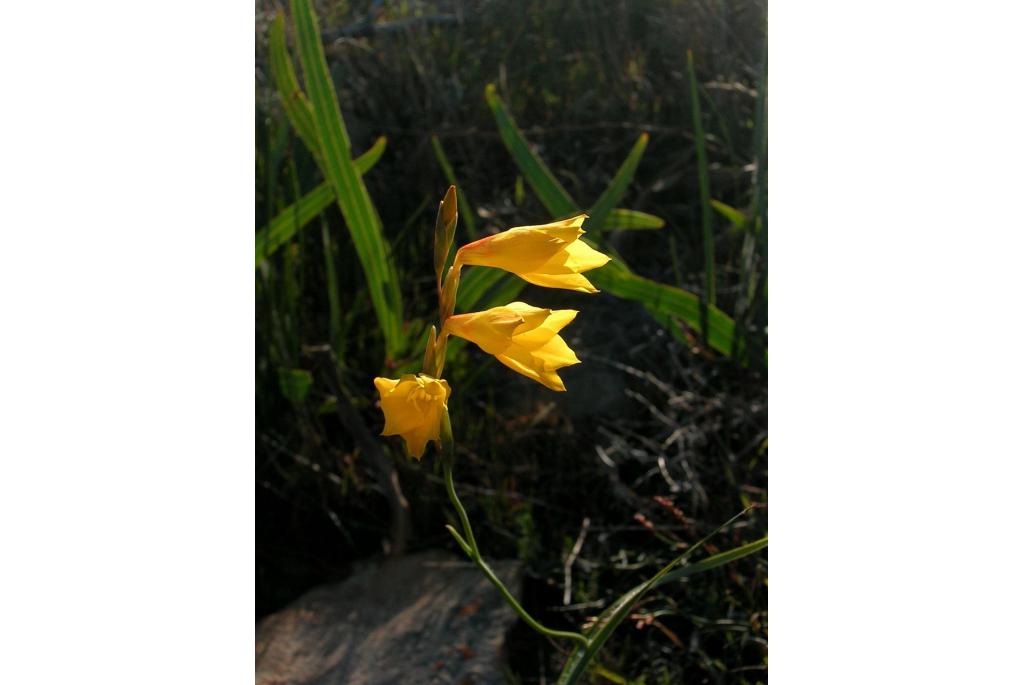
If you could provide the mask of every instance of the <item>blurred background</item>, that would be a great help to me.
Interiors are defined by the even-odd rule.
[[[765,4],[738,0],[479,1],[315,1],[324,50],[355,158],[366,153],[364,178],[398,282],[397,334],[387,338],[348,228],[332,195],[317,192],[326,179],[286,110],[272,48],[276,16],[300,85],[305,83],[288,6],[257,1],[256,24],[256,375],[257,621],[318,585],[343,579],[364,559],[434,549],[459,551],[443,527],[453,516],[431,450],[421,462],[406,460],[396,439],[377,437],[383,424],[372,379],[418,369],[428,326],[437,320],[431,246],[437,204],[453,182],[461,195],[457,244],[514,226],[544,223],[582,208],[593,216],[583,228],[617,263],[593,273],[598,295],[540,289],[507,279],[474,282],[472,310],[519,299],[535,305],[581,311],[563,335],[584,363],[560,371],[569,392],[556,394],[508,370],[470,344],[451,349],[445,374],[454,389],[450,406],[460,451],[454,477],[488,558],[524,562],[523,604],[553,628],[575,629],[737,512],[750,510],[708,545],[710,553],[757,539],[767,532],[767,160]],[[767,558],[762,553],[652,593],[611,639],[601,662],[630,682],[754,683],[767,681]],[[556,677],[564,654],[519,623],[506,637],[510,681],[535,684]],[[576,547],[571,597],[565,598],[564,564]]]

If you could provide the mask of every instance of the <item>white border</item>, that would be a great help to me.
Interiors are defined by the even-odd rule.
[[[6,9],[0,53],[4,85],[0,143],[3,255],[0,284],[3,307],[0,456],[5,467],[0,483],[0,524],[3,541],[0,682],[209,683],[251,682],[254,614],[253,535],[254,360],[252,243],[254,214],[253,17],[252,4],[103,2],[79,3],[16,3]]]

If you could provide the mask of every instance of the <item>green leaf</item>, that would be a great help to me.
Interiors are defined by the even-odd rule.
[[[737,229],[745,229],[750,224],[750,220],[744,212],[715,199],[710,199],[710,206],[725,218]]]
[[[379,136],[368,150],[354,160],[354,163],[357,171],[360,175],[364,175],[375,166],[383,154],[386,148],[387,140],[385,136]]]
[[[431,141],[434,152],[448,183],[458,188],[458,203],[459,213],[470,239],[475,240],[478,234],[476,229],[475,216],[463,186],[459,184],[438,137],[433,134]]]
[[[716,299],[715,292],[715,269],[713,225],[709,199],[710,197],[708,163],[705,145],[697,80],[695,75],[692,51],[687,50],[687,70],[689,83],[697,161],[705,263],[705,289],[704,296],[708,305],[714,305]]]
[[[407,346],[401,330],[402,306],[397,274],[382,232],[380,219],[351,156],[351,145],[330,76],[320,39],[319,25],[309,0],[291,0],[291,7],[296,29],[300,60],[313,112],[316,131],[324,166],[325,175],[333,188],[360,261],[385,342],[387,357],[393,359]]]
[[[658,587],[723,565],[747,556],[768,546],[768,537],[766,536],[760,539],[707,558],[701,561],[670,572],[663,576],[655,583],[654,587]]]
[[[628,155],[605,190],[588,212],[587,230],[595,235],[606,229],[608,216],[613,210],[615,204],[621,199],[632,180],[638,165],[642,158],[650,136],[645,131],[639,137]]]
[[[274,217],[268,226],[258,231],[255,240],[255,264],[257,268],[268,257],[293,237],[298,230],[324,211],[332,202],[334,195],[328,184],[324,183],[308,193]]]
[[[334,192],[329,182],[324,182],[283,210],[264,228],[259,230],[256,235],[255,263],[257,267],[281,246],[291,240],[294,235],[310,221],[324,211],[335,199]],[[380,158],[386,147],[387,140],[383,136],[378,138],[370,149],[354,161],[359,173],[364,174],[372,168]]]
[[[605,230],[638,230],[659,229],[664,227],[665,223],[662,218],[643,212],[621,208],[616,208],[611,210],[605,222]]]
[[[301,404],[305,399],[312,385],[313,381],[311,374],[307,371],[303,369],[278,368],[278,379],[281,390],[285,397],[291,402],[295,404]]]
[[[680,319],[698,332],[703,333],[700,299],[696,295],[682,289],[650,280],[635,274],[618,259],[614,259],[606,265],[587,274],[596,287],[618,297],[639,302],[664,326],[680,339],[686,340],[674,323],[674,319]],[[708,343],[711,348],[725,355],[730,355],[735,327],[732,319],[717,307],[708,306]]]
[[[283,107],[292,126],[307,147],[319,161],[319,145],[314,122],[312,107],[299,86],[293,64],[287,50],[285,39],[285,24],[283,14],[279,12],[271,25],[269,37],[270,69]]]
[[[555,217],[566,217],[579,212],[579,208],[543,161],[531,148],[497,93],[494,84],[488,84],[485,89],[485,98],[494,116],[500,136],[531,187],[547,210]]]

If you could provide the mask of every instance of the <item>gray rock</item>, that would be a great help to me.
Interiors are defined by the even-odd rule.
[[[485,685],[504,683],[502,651],[504,636],[517,617],[494,588],[472,563],[443,552],[434,551],[368,563],[342,583],[317,587],[284,609],[262,620],[256,628],[256,685],[347,685],[441,683]],[[491,565],[513,593],[518,593],[521,580],[520,562],[496,562]]]

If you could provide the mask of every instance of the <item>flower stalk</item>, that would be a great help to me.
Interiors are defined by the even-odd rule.
[[[458,515],[462,530],[461,536],[450,524],[447,528],[461,548],[498,590],[506,601],[520,617],[534,630],[549,637],[574,640],[584,648],[590,647],[590,641],[583,635],[577,632],[556,630],[548,628],[531,616],[520,604],[483,558],[478,548],[468,516],[455,490],[453,481],[454,445],[449,416],[446,410],[443,415],[441,424],[442,462],[446,490],[449,498]]]

